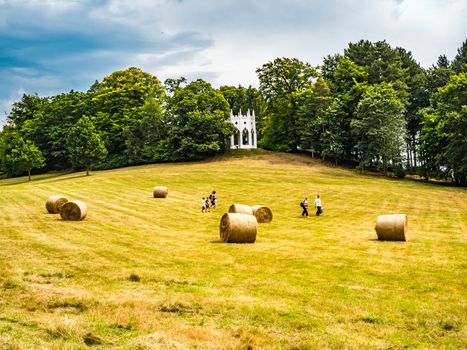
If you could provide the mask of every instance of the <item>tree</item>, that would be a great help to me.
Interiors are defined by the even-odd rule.
[[[89,96],[87,93],[71,91],[48,98],[47,103],[43,103],[40,109],[35,113],[34,118],[26,121],[22,127],[22,132],[27,138],[32,140],[43,152],[49,169],[63,169],[70,166],[67,155],[66,142],[68,132],[81,116],[88,113],[89,109]]]
[[[366,40],[362,40],[357,43],[349,43],[348,47],[345,51],[345,56],[352,60],[356,64],[368,70],[368,84],[378,84],[384,82],[391,83],[393,87],[398,94],[399,99],[407,106],[408,88],[407,84],[409,77],[407,70],[403,66],[403,61],[398,48],[394,49],[385,41],[379,41],[375,43]]]
[[[32,141],[24,139],[16,133],[9,134],[9,139],[5,137],[3,138],[0,144],[0,160],[4,167],[11,175],[20,174],[26,170],[28,174],[28,180],[31,181],[31,170],[35,168],[42,168],[45,164],[45,160],[42,153]]]
[[[452,63],[451,67],[455,73],[467,72],[467,39],[466,39],[458,50],[458,52]]]
[[[430,94],[435,93],[440,87],[444,86],[448,82],[450,77],[453,73],[452,69],[451,69],[449,61],[445,55],[440,55],[438,58],[437,63],[430,68],[427,73],[428,74],[427,79],[427,86]]]
[[[404,114],[404,107],[392,85],[385,83],[381,83],[369,87],[357,106],[355,117],[351,123],[352,131],[358,140],[356,146],[360,160],[360,167],[364,168],[375,165],[386,174],[389,165],[396,167],[400,167],[403,148],[406,132]]]
[[[295,151],[299,144],[299,140],[297,124],[298,117],[299,99],[301,95],[296,93],[310,88],[314,79],[318,76],[316,70],[309,64],[294,58],[277,58],[273,61],[265,64],[256,70],[260,83],[259,89],[264,98],[267,107],[265,112],[264,121],[264,127],[262,130],[263,138],[259,144],[265,148],[281,151]]]
[[[38,111],[42,110],[43,106],[48,103],[48,98],[39,97],[37,94],[33,95],[23,94],[21,100],[14,102],[11,111],[7,117],[7,121],[10,126],[20,129],[25,122],[33,119]]]
[[[88,113],[93,116],[93,120],[97,129],[102,134],[107,148],[111,157],[121,157],[124,155],[126,146],[125,142],[128,131],[135,132],[141,118],[142,113],[147,100],[154,99],[163,105],[165,97],[165,89],[156,77],[135,67],[132,67],[125,70],[116,71],[104,78],[102,82],[95,83],[89,91],[92,103],[91,108]],[[123,164],[116,165],[124,165],[128,162],[123,161]]]
[[[317,74],[316,70],[308,63],[302,62],[295,58],[277,58],[273,61],[265,64],[256,70],[260,83],[260,90],[267,102],[277,97],[281,97],[286,96],[293,92],[306,89],[313,81]]]
[[[327,110],[332,101],[332,97],[330,95],[330,90],[328,85],[322,78],[318,78],[311,88],[304,93],[304,97],[298,112],[298,132],[300,144],[299,145],[302,150],[311,150],[313,158],[315,152],[321,153],[321,136],[325,131],[325,121]]]
[[[334,98],[325,113],[324,120],[324,130],[320,137],[321,157],[330,157],[335,159],[336,164],[339,159],[343,159],[345,154],[346,134],[344,126],[348,124],[347,119],[347,114],[343,105],[344,104],[342,100],[338,98]]]
[[[408,74],[407,84],[409,93],[408,102],[405,113],[408,135],[406,151],[407,155],[407,168],[415,168],[418,166],[419,138],[422,126],[422,115],[419,110],[427,107],[429,104],[430,93],[429,95],[427,72],[421,67],[419,63],[415,61],[410,51],[407,51],[402,48],[395,48],[402,60],[402,67]]]
[[[229,110],[229,106],[222,93],[216,90],[208,83],[200,79],[198,79],[185,87],[175,90],[173,96],[169,100],[167,108],[167,146],[170,159],[175,160],[184,160],[201,159],[207,156],[215,154],[225,150],[227,137],[231,135],[233,131],[233,126],[228,122]]]
[[[146,101],[141,114],[141,119],[137,121],[137,125],[132,131],[129,127],[124,130],[126,150],[125,153],[130,164],[143,163],[158,161],[168,160],[166,147],[167,127],[166,118],[162,107],[158,100],[152,99]]]
[[[92,165],[99,161],[104,160],[107,154],[107,150],[94,125],[88,116],[83,116],[71,129],[69,132],[66,144],[69,158],[74,167],[85,167],[87,177]]]
[[[219,110],[211,112],[205,111],[195,110],[184,116],[184,122],[170,128],[168,134],[167,144],[171,152],[171,156],[173,160],[192,160],[201,159],[221,152],[226,149],[226,138],[232,134],[233,127],[230,123],[226,121],[224,112]]]
[[[437,177],[452,177],[453,181],[463,185],[467,184],[467,72],[462,72],[452,76],[447,84],[439,89],[433,96],[431,102],[431,106],[425,110],[424,117],[424,126],[422,132],[422,145],[425,175]]]
[[[354,154],[356,141],[351,131],[351,122],[354,117],[356,107],[368,87],[368,68],[359,66],[347,57],[339,55],[334,56],[329,56],[325,59],[325,63],[321,69],[324,74],[325,80],[328,85],[331,89],[331,95],[335,101],[326,122],[327,126],[326,140],[327,146],[323,146],[326,154],[334,156],[339,153],[339,158],[353,161],[356,157]]]

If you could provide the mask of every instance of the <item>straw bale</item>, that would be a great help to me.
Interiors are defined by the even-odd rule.
[[[258,223],[268,223],[272,221],[273,216],[272,212],[268,207],[261,205],[254,205],[256,206],[252,206],[252,210],[253,214],[256,218]]]
[[[51,213],[55,213],[53,214],[59,213],[59,210],[61,206],[67,202],[68,202],[68,198],[58,195],[53,195],[48,198],[45,205],[48,212]]]
[[[82,220],[86,217],[87,213],[87,206],[84,202],[77,200],[73,200],[75,201],[70,201],[64,204],[60,209],[60,215],[62,219],[62,220],[73,221],[78,221]]]
[[[229,209],[229,213],[241,213],[246,214],[253,215],[253,211],[251,207],[252,206],[241,204],[232,204]]]
[[[222,241],[229,243],[254,243],[256,239],[257,229],[257,221],[255,216],[247,214],[237,213],[227,213],[222,216],[220,224],[220,237]]]
[[[407,228],[407,214],[389,214],[387,215],[382,215],[378,216],[375,229],[379,240],[396,241],[408,241]]]
[[[166,198],[168,195],[168,188],[164,186],[156,186],[155,188],[154,186],[153,192],[154,198]]]

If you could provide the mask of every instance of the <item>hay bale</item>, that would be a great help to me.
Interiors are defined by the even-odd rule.
[[[396,241],[404,241],[408,240],[407,231],[407,214],[390,214],[388,215],[382,215],[378,216],[375,229],[379,240]]]
[[[241,213],[246,214],[253,215],[253,211],[251,207],[252,206],[240,204],[232,204],[229,209],[229,213]]]
[[[62,219],[62,220],[73,221],[78,221],[82,220],[86,217],[87,213],[87,207],[85,203],[84,202],[77,200],[73,200],[75,201],[70,201],[64,204],[60,209],[60,215]]]
[[[154,186],[153,192],[154,198],[166,198],[168,194],[168,188],[164,186],[156,186],[155,188]]]
[[[256,218],[258,223],[267,223],[271,222],[273,217],[272,212],[268,207],[261,205],[256,205],[251,207],[252,209],[253,214]]]
[[[68,202],[68,198],[58,195],[53,195],[48,198],[45,205],[48,212],[54,214],[59,213],[59,210],[61,206],[67,202]]]
[[[255,216],[247,214],[237,213],[227,213],[222,216],[220,224],[220,237],[222,241],[230,243],[254,243],[256,239],[257,229],[257,221]]]

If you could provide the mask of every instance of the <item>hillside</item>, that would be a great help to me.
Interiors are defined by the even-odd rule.
[[[467,348],[466,299],[467,192],[463,189],[362,175],[353,171],[327,166],[304,156],[257,151],[219,158],[210,162],[147,165],[93,173],[49,174],[34,177],[31,183],[23,179],[0,180],[0,348],[17,349],[31,348],[54,349],[103,348],[140,349],[294,349]],[[273,210],[274,218],[270,224],[260,224],[255,244],[227,244],[219,242],[219,221],[232,203],[265,204]],[[374,231],[376,216],[388,213],[407,213],[409,220],[409,242],[379,242]],[[90,211],[82,222],[66,222],[46,212],[44,202],[55,193],[86,202]],[[299,203],[306,195],[312,201],[319,192],[326,212],[320,217],[301,218]],[[218,209],[201,214],[200,201],[215,189],[219,199]],[[152,198],[152,188],[157,185],[169,186],[169,196],[165,199]]]

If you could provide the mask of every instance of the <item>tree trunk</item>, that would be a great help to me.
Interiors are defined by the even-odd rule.
[[[89,171],[90,167],[88,164],[86,167],[86,176],[89,176]]]
[[[406,144],[407,160],[406,159],[407,168],[410,172],[411,166],[412,168],[411,159],[412,161],[411,153],[410,140],[408,140]]]
[[[30,183],[31,179],[31,169],[28,169],[28,180]]]
[[[413,161],[414,167],[417,167],[417,152],[416,141],[416,137],[414,134],[412,137],[413,156]]]

